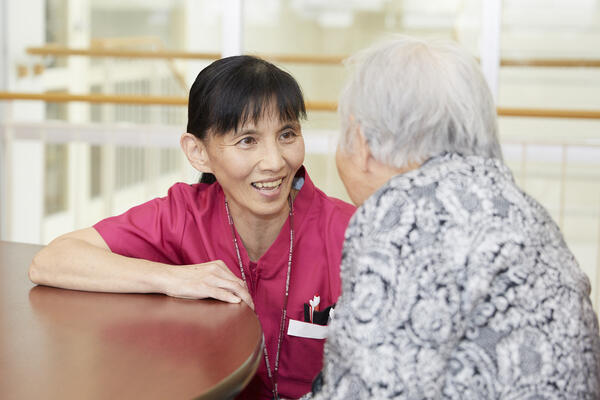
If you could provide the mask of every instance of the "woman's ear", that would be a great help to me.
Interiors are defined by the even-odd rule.
[[[183,133],[180,139],[180,145],[188,160],[193,167],[200,172],[207,173],[211,173],[213,172],[210,166],[210,160],[207,153],[205,145],[202,141],[192,134],[188,133]]]

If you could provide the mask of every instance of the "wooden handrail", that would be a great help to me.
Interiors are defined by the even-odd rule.
[[[79,56],[100,57],[133,58],[178,59],[216,59],[221,58],[221,53],[202,53],[166,50],[140,50],[118,49],[99,48],[79,49],[50,45],[52,46],[34,47],[27,48],[27,53],[32,55],[55,56]]]
[[[100,48],[94,47],[86,49],[68,47],[56,45],[48,45],[40,47],[27,47],[27,53],[32,55],[51,56],[78,56],[101,57],[128,58],[173,59],[192,59],[215,60],[221,58],[221,53],[176,51],[168,50],[137,50]],[[557,59],[553,58],[543,59],[512,59],[506,58],[501,60],[501,66],[557,67],[600,67],[600,59]],[[253,54],[260,57],[274,62],[307,64],[340,65],[347,55],[312,55],[290,54]]]
[[[595,68],[600,67],[600,60],[596,59],[501,59],[500,65],[507,67],[562,67],[569,68],[580,67]]]
[[[34,47],[27,48],[27,53],[32,55],[53,56],[78,56],[101,57],[128,58],[172,59],[190,59],[213,60],[221,58],[221,53],[201,52],[191,52],[167,50],[139,50],[99,48],[79,49],[50,45],[52,46]],[[289,63],[316,64],[325,64],[340,65],[345,56],[296,55],[289,55],[281,54],[277,55],[257,54],[253,55],[276,62]]]
[[[0,100],[38,100],[50,102],[78,102],[124,104],[139,105],[149,105],[182,106],[187,105],[187,98],[175,96],[121,95],[87,94],[48,93],[0,92]],[[512,117],[566,118],[581,119],[600,119],[600,111],[596,110],[539,109],[527,108],[512,108],[500,107],[496,109],[499,116]],[[306,101],[306,108],[311,111],[337,111],[337,103],[329,101]]]
[[[498,107],[497,112],[498,116],[511,117],[526,117],[549,118],[562,118],[585,119],[600,119],[600,111],[596,110],[579,110],[557,109],[544,109],[522,108],[514,108]]]
[[[179,96],[122,95],[86,94],[52,93],[34,93],[12,92],[0,92],[0,100],[39,100],[49,102],[85,102],[99,104],[103,103],[118,104],[143,105],[174,105],[178,106],[187,105],[187,98]]]
[[[142,105],[186,106],[188,101],[187,97],[171,96],[131,95],[80,94],[56,93],[34,93],[12,92],[0,92],[0,100],[37,100],[49,102],[85,102],[99,104],[119,104]],[[336,102],[319,101],[306,101],[306,108],[313,111],[337,111],[337,106]]]

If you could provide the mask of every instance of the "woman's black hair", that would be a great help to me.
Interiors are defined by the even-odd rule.
[[[253,56],[242,55],[229,57],[217,60],[201,71],[198,75],[190,90],[188,106],[188,118],[187,131],[203,141],[210,134],[221,135],[241,127],[249,121],[257,123],[265,111],[273,105],[281,121],[297,121],[307,116],[302,92],[298,84],[292,76],[269,62]],[[200,182],[211,183],[216,180],[213,174],[203,173]]]

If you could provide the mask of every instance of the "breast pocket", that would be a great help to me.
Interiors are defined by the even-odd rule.
[[[286,333],[283,345],[281,351],[281,357],[280,376],[284,379],[292,380],[307,385],[307,391],[310,390],[310,385],[322,368],[323,362],[323,353],[325,338],[315,338],[291,335]]]
[[[323,362],[323,351],[325,340],[327,335],[328,325],[323,325],[315,324],[303,321],[304,318],[303,311],[298,310],[298,312],[290,314],[293,318],[288,319],[285,329],[284,341],[281,351],[281,365],[280,376],[286,379],[290,379],[305,385],[310,385],[322,368]],[[306,387],[310,390],[310,386]]]

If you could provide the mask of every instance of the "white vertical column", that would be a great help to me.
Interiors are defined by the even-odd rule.
[[[484,0],[482,4],[481,39],[480,44],[481,65],[484,76],[490,88],[494,98],[497,102],[498,92],[498,80],[500,64],[500,38],[501,30],[502,0]]]
[[[8,154],[8,145],[6,132],[2,129],[8,118],[8,102],[0,102],[0,240],[8,239],[8,208],[7,201],[8,197],[7,184],[9,162],[7,161]],[[0,1],[0,90],[4,91],[8,89],[8,78],[7,74],[8,68],[8,47],[7,24],[7,5],[6,1]]]
[[[90,0],[67,0],[64,2],[66,9],[66,21],[64,21],[67,28],[66,46],[74,48],[87,48],[90,44]],[[66,57],[67,69],[70,78],[67,84],[67,90],[71,93],[89,93],[89,73],[90,57]],[[78,123],[85,123],[89,122],[89,118],[90,108],[89,103],[79,102],[71,102],[67,104],[69,122]]]
[[[243,0],[221,0],[222,8],[222,24],[221,22],[222,35],[221,52],[223,57],[238,55],[243,54]]]
[[[36,243],[41,241],[41,228],[40,224],[43,214],[43,197],[44,145],[42,140],[33,138],[21,139],[16,133],[5,148],[6,158],[3,167],[5,175],[3,196],[0,200],[4,214],[2,218],[3,239]],[[32,67],[35,60],[26,54],[26,48],[30,46],[41,46],[45,40],[45,0],[4,0],[0,2],[2,8],[0,24],[2,32],[2,72],[4,89],[11,91],[36,92],[42,91],[41,77],[33,75]],[[3,105],[2,122],[11,121],[42,121],[46,113],[44,103],[40,101],[14,101]],[[18,76],[16,72],[19,64],[29,73],[25,76]]]
[[[89,145],[78,141],[68,144],[68,155],[69,159],[68,166],[68,212],[62,216],[65,217],[64,224],[60,224],[63,231],[49,232],[44,240],[49,242],[55,235],[84,227],[85,219],[84,215],[86,206],[90,201],[89,181],[90,167]],[[86,48],[90,46],[91,13],[89,0],[66,0],[66,6],[67,46],[74,48]],[[67,87],[69,93],[89,93],[90,57],[69,57],[66,59],[68,73],[73,78],[69,80]],[[88,123],[90,118],[90,103],[72,102],[67,104],[68,110],[67,114],[69,123]]]

